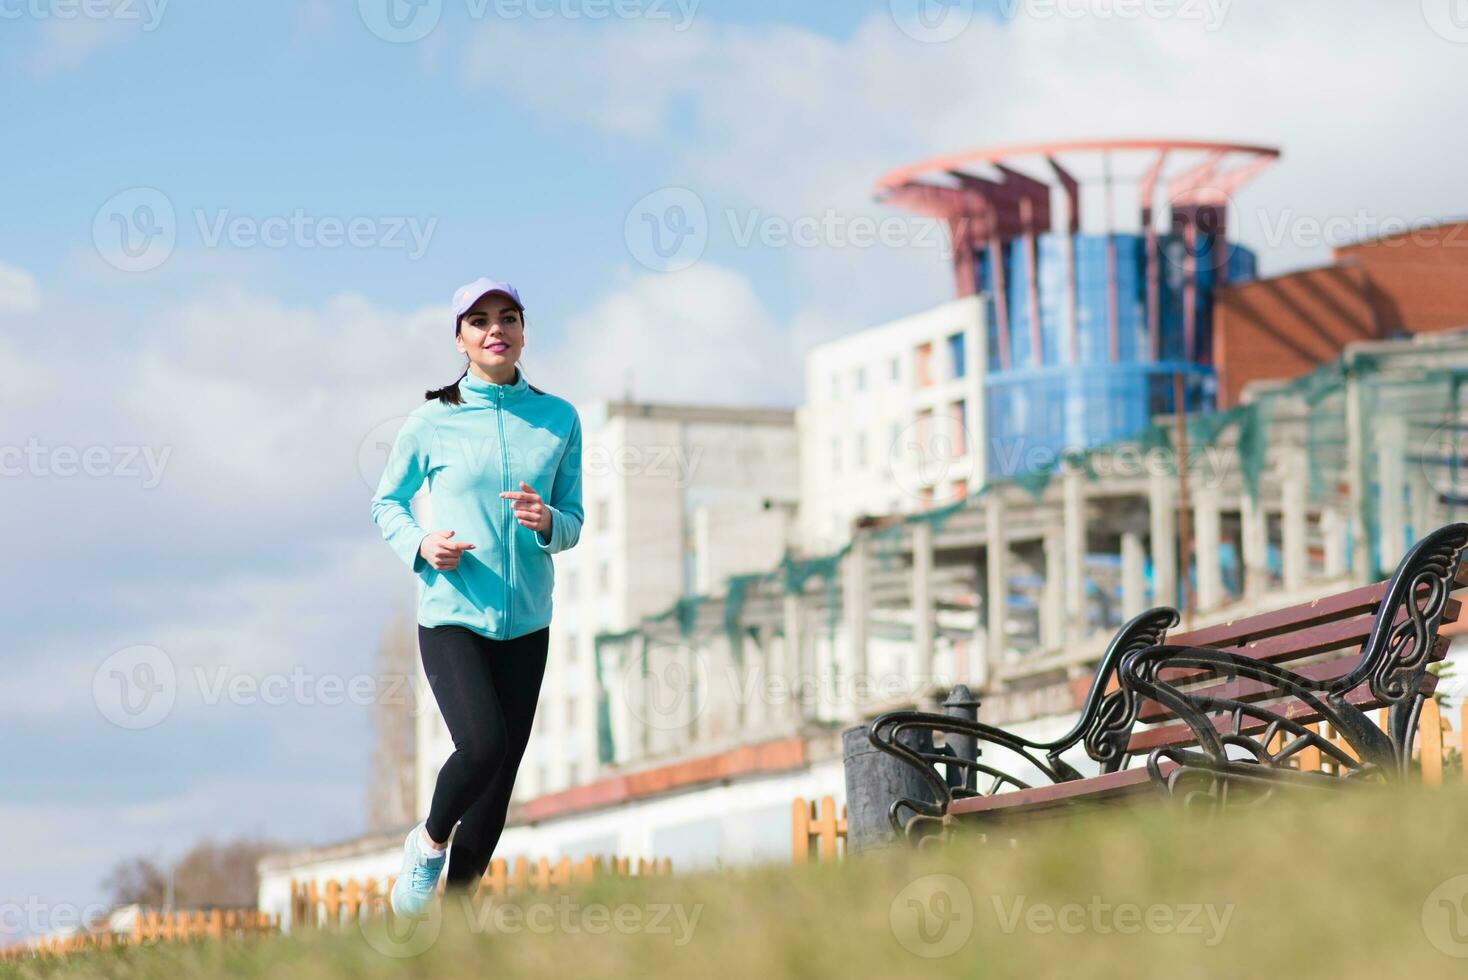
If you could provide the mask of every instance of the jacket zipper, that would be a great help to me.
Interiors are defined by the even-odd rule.
[[[505,572],[502,578],[504,589],[505,638],[512,635],[512,614],[511,597],[513,570],[513,547],[512,528],[509,521],[509,516],[512,511],[511,500],[501,500],[505,507],[502,517],[502,548]],[[505,445],[503,418],[503,389],[496,391],[496,414],[501,452],[502,474],[502,489],[511,491],[508,457]]]

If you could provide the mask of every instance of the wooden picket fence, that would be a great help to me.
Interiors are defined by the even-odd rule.
[[[671,859],[588,856],[576,861],[565,855],[553,863],[544,856],[533,863],[521,855],[512,862],[502,858],[492,860],[476,891],[476,897],[489,896],[499,900],[536,893],[547,893],[570,885],[606,877],[663,876],[672,874]],[[380,880],[375,878],[319,881],[291,879],[290,888],[291,928],[333,928],[354,922],[363,917],[385,914],[396,875]],[[440,893],[445,883],[441,880],[439,886]]]
[[[1458,779],[1468,779],[1468,771],[1462,767],[1464,732],[1468,730],[1468,698],[1460,709],[1459,729],[1454,730],[1435,699],[1428,698],[1424,703],[1419,720],[1413,755],[1419,764],[1423,785],[1443,786],[1449,753],[1455,750],[1459,755]],[[1320,749],[1311,747],[1299,752],[1292,763],[1292,767],[1303,771],[1336,773],[1340,766],[1324,758]],[[1352,759],[1359,758],[1346,741],[1334,733],[1328,723],[1322,722],[1308,727],[1324,737]],[[1379,709],[1376,719],[1378,726],[1386,730],[1388,709]],[[1283,743],[1284,737],[1281,732],[1269,746],[1275,752]]]
[[[831,795],[820,797],[819,803],[798,797],[792,802],[792,863],[803,864],[813,861],[833,861],[845,855],[847,834],[846,809],[844,804],[838,808]]]
[[[277,934],[280,930],[279,917],[255,910],[217,909],[164,912],[143,909],[139,912],[132,932],[116,933],[110,931],[80,932],[69,936],[44,938],[33,943],[10,946],[0,950],[0,960],[19,960],[39,956],[61,956],[86,950],[148,945],[157,943],[249,938]]]

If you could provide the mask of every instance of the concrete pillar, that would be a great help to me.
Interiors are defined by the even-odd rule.
[[[768,676],[771,669],[770,646],[763,633],[757,643],[746,634],[739,639],[741,655],[737,661],[734,657],[735,650],[731,647],[725,664],[728,669],[725,676],[733,678],[734,690],[730,692],[735,700],[737,730],[741,733],[750,733],[765,730],[768,720]]]
[[[991,670],[1004,663],[1008,645],[1005,627],[1008,609],[1008,547],[1005,524],[1005,504],[997,489],[985,497],[986,541],[986,573],[987,585],[986,608],[986,642],[984,650],[971,669],[973,684],[982,687],[987,684]]]
[[[626,653],[632,658],[624,668],[627,672],[627,707],[628,711],[627,728],[627,757],[634,761],[646,758],[649,747],[649,733],[647,729],[647,712],[649,705],[647,686],[652,678],[653,663],[648,662],[647,637],[640,635],[634,638]]]
[[[1406,521],[1405,494],[1406,485],[1405,454],[1407,435],[1406,419],[1397,415],[1386,415],[1374,419],[1377,471],[1380,542],[1380,563],[1383,570],[1394,569],[1406,552]]]
[[[1146,602],[1144,568],[1145,560],[1141,537],[1136,531],[1125,531],[1121,538],[1122,610],[1123,619],[1129,619],[1145,610]]]
[[[1155,457],[1149,465],[1149,505],[1151,552],[1153,567],[1154,592],[1153,603],[1159,605],[1176,606],[1178,602],[1177,549],[1176,477],[1169,473]]]
[[[1410,526],[1408,537],[1414,543],[1439,525],[1434,509],[1435,496],[1421,461],[1406,463],[1407,484],[1410,498]]]
[[[1346,558],[1345,543],[1347,530],[1339,510],[1334,507],[1329,507],[1322,511],[1320,517],[1320,528],[1323,541],[1324,561],[1324,572],[1327,578],[1335,579],[1346,575]]]
[[[847,645],[842,692],[852,700],[850,707],[853,713],[861,712],[863,706],[856,703],[860,694],[868,687],[868,628],[869,600],[867,578],[868,535],[858,531],[853,534],[851,548],[845,557],[842,579],[842,598],[846,623]]]
[[[1066,465],[1063,477],[1063,515],[1065,571],[1065,607],[1067,636],[1072,640],[1083,640],[1088,632],[1084,600],[1086,537],[1083,476],[1079,468]]]
[[[1245,487],[1242,493],[1240,506],[1244,592],[1246,599],[1257,600],[1265,594],[1268,584],[1267,549],[1268,541],[1268,527],[1267,514],[1261,502],[1251,497]]]
[[[1066,642],[1064,596],[1064,545],[1062,532],[1058,529],[1052,529],[1046,532],[1044,539],[1044,585],[1041,616],[1042,646],[1047,652],[1061,649]]]
[[[1223,592],[1219,551],[1221,532],[1217,489],[1211,486],[1201,485],[1194,492],[1194,553],[1197,570],[1197,610],[1207,612],[1218,608],[1222,604]]]
[[[1286,591],[1295,592],[1304,586],[1308,567],[1307,514],[1308,476],[1305,459],[1302,453],[1288,452],[1283,460],[1281,477],[1282,487],[1282,564],[1283,584]]]
[[[816,679],[805,663],[804,650],[803,617],[800,596],[793,594],[785,594],[782,600],[783,626],[784,636],[781,663],[784,672],[783,685],[787,700],[784,710],[785,717],[792,721],[804,720],[807,713],[804,698],[815,694],[814,686],[807,690],[807,685],[815,685]]]
[[[1363,433],[1363,395],[1360,379],[1352,372],[1346,379],[1345,394],[1347,448],[1346,476],[1348,483],[1349,513],[1351,549],[1351,575],[1356,582],[1364,584],[1374,577],[1375,571],[1371,566],[1371,546],[1367,539],[1363,508],[1366,497],[1366,472]]]
[[[916,659],[916,669],[930,679],[935,675],[936,667],[935,659],[934,608],[932,581],[933,547],[933,528],[927,521],[916,521],[911,525],[912,573],[913,647]]]

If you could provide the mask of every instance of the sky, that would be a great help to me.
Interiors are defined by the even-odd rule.
[[[1269,274],[1329,261],[1329,244],[1468,213],[1460,162],[1468,156],[1468,21],[1454,0],[991,0],[810,0],[256,0],[245,5],[158,0],[0,0],[0,212],[0,491],[9,546],[0,573],[0,828],[0,942],[102,898],[100,880],[115,860],[140,853],[172,859],[201,837],[257,833],[292,843],[338,841],[360,832],[370,750],[367,703],[332,686],[370,676],[377,635],[411,599],[411,581],[368,518],[385,440],[424,391],[459,375],[447,302],[455,286],[484,274],[515,282],[527,304],[526,375],[583,408],[607,396],[794,407],[801,399],[801,353],[814,343],[938,304],[952,294],[946,256],[931,245],[858,243],[857,223],[894,217],[871,192],[887,169],[944,151],[1029,140],[1164,136],[1273,144],[1284,156],[1231,202],[1230,224]],[[140,716],[122,697],[122,677],[163,692]],[[799,241],[780,234],[801,223],[821,230]]]

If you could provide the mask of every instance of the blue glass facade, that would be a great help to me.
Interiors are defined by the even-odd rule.
[[[1255,255],[1241,247],[1201,236],[1195,244],[1193,357],[1185,357],[1185,243],[1180,235],[1159,234],[1158,285],[1159,359],[1153,360],[1148,349],[1147,270],[1146,241],[1142,234],[1074,235],[1050,233],[1036,237],[1035,262],[1040,350],[1036,353],[1031,324],[1030,265],[1023,239],[1012,240],[976,254],[978,288],[987,297],[988,369],[986,380],[989,478],[1010,476],[1041,466],[1063,449],[1094,446],[1135,435],[1158,413],[1173,411],[1174,375],[1183,374],[1187,410],[1212,408],[1215,384],[1211,365],[1214,247],[1227,249],[1227,279],[1233,283],[1255,277]],[[1076,364],[1069,363],[1066,239],[1073,241],[1076,290]],[[995,251],[1002,257],[1007,314],[1007,365],[1004,361],[995,299],[998,283],[990,262]],[[1110,320],[1111,282],[1115,283],[1116,358],[1111,358]],[[1108,249],[1115,246],[1114,280],[1109,267]]]

